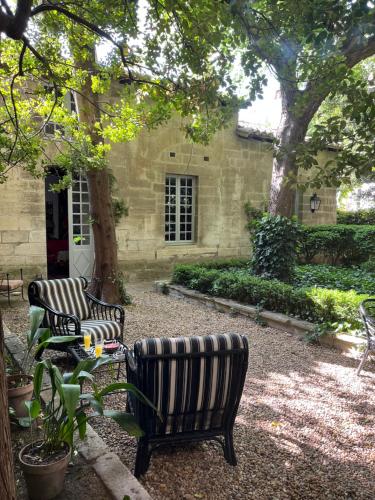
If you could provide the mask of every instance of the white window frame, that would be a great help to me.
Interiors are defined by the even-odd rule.
[[[61,133],[62,136],[64,136],[64,127],[51,120],[44,124],[44,133],[47,137],[58,139],[57,132]],[[77,109],[75,96],[73,91],[69,91],[65,96],[65,105],[70,113],[76,113]],[[45,86],[45,88],[49,88],[52,92],[54,89],[52,85],[48,85],[50,86]],[[48,130],[50,127],[51,131]]]
[[[166,174],[164,195],[165,199],[164,210],[164,239],[166,244],[171,245],[182,245],[195,243],[196,217],[196,203],[197,181],[195,176],[175,174]],[[181,215],[181,179],[192,180],[191,213],[191,221],[189,222],[191,225],[191,239],[181,239],[181,223],[180,219]],[[167,190],[166,192],[168,178],[175,178],[176,195],[175,229],[175,239],[171,240],[167,239],[167,235],[171,233],[167,230],[166,225],[171,223],[171,221],[167,222],[167,215],[171,215],[167,210],[168,205],[166,200],[167,194]]]

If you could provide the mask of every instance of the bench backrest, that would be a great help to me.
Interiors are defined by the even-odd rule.
[[[42,280],[34,281],[29,288],[37,296],[33,298],[39,299],[55,310],[63,313],[76,315],[81,320],[90,319],[90,308],[84,292],[88,282],[83,278],[78,277],[72,278],[49,280]]]
[[[235,417],[242,392],[248,361],[248,343],[245,336],[233,333],[195,337],[165,338],[153,338],[136,342],[134,348],[134,358],[137,368],[136,386],[154,403],[162,417],[161,422],[154,411],[142,404],[136,404],[136,413],[141,427],[149,436],[224,429],[229,428]]]

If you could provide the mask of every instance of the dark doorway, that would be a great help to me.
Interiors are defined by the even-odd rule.
[[[51,186],[57,183],[62,174],[58,169],[52,167],[45,180],[46,227],[47,251],[47,257],[48,279],[69,277],[69,267],[68,206],[68,191],[64,190],[57,192],[51,190]]]

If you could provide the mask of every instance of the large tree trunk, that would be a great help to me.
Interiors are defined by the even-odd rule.
[[[95,261],[91,291],[97,297],[111,303],[120,303],[118,280],[118,267],[116,235],[110,187],[109,171],[106,167],[100,170],[90,170],[86,171],[90,201],[90,214],[92,221],[94,239]],[[100,120],[100,113],[98,105],[98,96],[92,92],[90,78],[85,83],[81,94],[76,94],[80,122],[86,124],[88,133],[91,138],[93,145],[103,141],[94,125]],[[76,65],[87,71],[91,74],[95,73],[95,52],[93,48],[92,53],[92,60],[88,59],[82,61],[76,60]]]
[[[0,423],[1,421],[0,430],[1,455],[0,464],[0,498],[5,500],[16,500],[16,495],[13,462],[13,458],[11,441],[10,426],[8,410],[7,384],[5,368],[5,358],[4,337],[1,313],[0,310]]]
[[[295,183],[297,179],[298,171],[296,163],[296,146],[304,142],[309,122],[309,118],[302,116],[295,117],[292,112],[295,99],[282,91],[282,114],[280,124],[278,128],[276,136],[277,146],[277,152],[273,160],[273,167],[270,191],[269,208],[269,212],[274,215],[282,215],[290,218],[294,213],[296,188]]]

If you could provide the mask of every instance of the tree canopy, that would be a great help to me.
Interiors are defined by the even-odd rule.
[[[246,72],[259,71],[261,61],[267,65],[279,81],[282,104],[282,116],[276,139],[272,181],[270,196],[270,212],[292,215],[294,203],[294,189],[300,167],[310,170],[312,186],[316,187],[326,183],[335,185],[338,177],[347,175],[348,170],[362,174],[372,168],[370,156],[374,151],[374,143],[371,139],[375,109],[374,94],[370,93],[362,80],[358,78],[354,69],[357,64],[375,53],[375,5],[367,0],[350,1],[346,0],[309,0],[302,2],[295,0],[258,0],[252,1],[234,0],[229,2],[232,15],[244,35],[242,62]],[[308,141],[306,136],[310,123],[325,99],[339,94],[346,95],[347,102],[342,119],[331,117],[326,123],[316,124]],[[333,142],[341,146],[336,160],[319,167],[316,157],[317,152]],[[356,153],[354,140],[347,133],[347,120],[355,121],[357,132],[363,139],[362,144],[367,146],[361,157]]]
[[[1,116],[0,143],[0,180],[5,180],[8,170],[21,164],[34,175],[44,175],[44,163],[52,163],[42,134],[45,123],[52,120],[60,124],[60,139],[66,145],[60,150],[63,166],[68,167],[68,156],[73,150],[74,163],[87,168],[101,168],[110,143],[132,140],[142,127],[153,127],[169,119],[172,112],[177,111],[186,119],[184,123],[187,133],[195,140],[208,141],[212,132],[227,122],[239,102],[228,70],[235,56],[225,52],[228,44],[220,30],[226,12],[224,4],[216,12],[210,8],[208,2],[198,2],[192,11],[196,19],[205,19],[205,23],[212,23],[213,29],[208,37],[201,24],[195,23],[189,12],[177,13],[172,2],[147,2],[141,10],[136,1],[108,1],[48,2],[33,7],[33,2],[19,1],[14,12],[5,1],[1,2],[0,27],[7,36],[0,41],[1,58],[0,77]],[[77,115],[68,113],[65,104],[71,91],[88,98],[83,90],[88,84],[95,98],[97,122],[93,124],[100,139],[94,145],[85,124],[79,123]],[[107,42],[105,55],[92,61],[92,52],[103,41]],[[41,150],[43,161],[37,161]],[[222,23],[216,22],[221,17]]]

